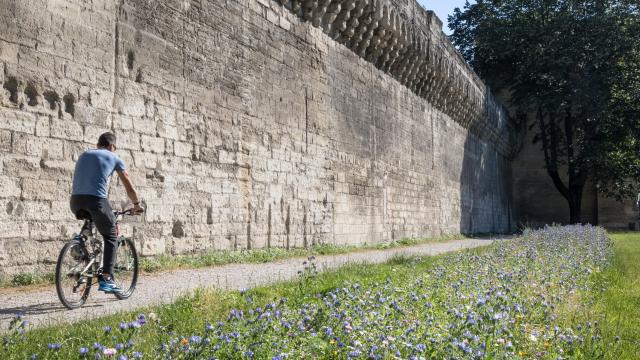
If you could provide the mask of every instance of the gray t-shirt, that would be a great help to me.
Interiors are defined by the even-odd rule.
[[[73,179],[72,195],[91,195],[103,198],[107,198],[109,178],[115,170],[120,171],[125,171],[125,164],[116,154],[105,148],[88,150],[81,154],[76,163]]]

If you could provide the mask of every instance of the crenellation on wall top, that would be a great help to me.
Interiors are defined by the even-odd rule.
[[[443,23],[433,11],[426,10],[414,0],[272,0],[315,27],[321,28],[323,32],[384,72],[390,75],[405,86],[462,125],[470,129],[480,137],[489,140],[497,132],[503,139],[511,139],[512,129],[508,122],[490,122],[481,126],[470,126],[477,123],[486,123],[491,118],[507,118],[506,112],[477,75],[451,43],[442,29]],[[510,140],[506,140],[505,152],[510,154]],[[500,126],[492,131],[485,131],[489,126]]]

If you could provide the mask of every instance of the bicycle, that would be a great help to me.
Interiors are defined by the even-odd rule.
[[[101,269],[103,246],[103,240],[96,237],[97,231],[89,214],[85,212],[77,215],[78,220],[85,220],[79,235],[74,236],[69,242],[64,245],[59,255],[56,266],[55,277],[56,292],[63,305],[69,309],[75,309],[80,307],[86,302],[95,279],[101,275]],[[127,299],[133,294],[137,282],[139,267],[138,255],[133,241],[120,235],[119,220],[126,215],[136,215],[140,213],[134,213],[133,209],[113,212],[116,219],[117,249],[116,262],[112,276],[123,292],[113,293],[119,300]]]

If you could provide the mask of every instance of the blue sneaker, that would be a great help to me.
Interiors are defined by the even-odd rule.
[[[122,292],[122,289],[118,287],[118,286],[113,280],[113,278],[106,279],[101,277],[99,281],[99,286],[98,290],[107,293],[118,293]]]

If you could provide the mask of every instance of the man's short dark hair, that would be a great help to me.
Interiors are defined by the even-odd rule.
[[[107,147],[110,145],[115,145],[116,141],[116,138],[114,134],[110,132],[106,132],[101,135],[100,136],[98,140],[98,147]]]

